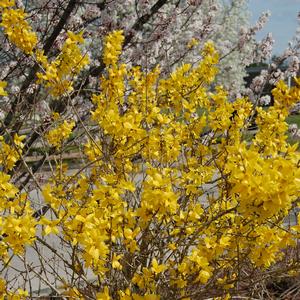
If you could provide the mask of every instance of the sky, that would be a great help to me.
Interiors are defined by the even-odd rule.
[[[287,46],[289,41],[291,40],[295,32],[298,25],[297,22],[297,15],[300,10],[300,0],[249,0],[249,7],[252,15],[251,18],[251,24],[254,24],[259,17],[262,12],[268,11],[272,12],[269,21],[261,32],[257,36],[257,40],[261,40],[268,32],[272,32],[273,38],[275,42],[273,50],[273,54],[278,54],[282,53]]]

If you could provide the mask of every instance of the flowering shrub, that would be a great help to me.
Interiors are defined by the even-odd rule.
[[[1,297],[16,299],[41,296],[43,288],[48,287],[53,294],[78,299],[204,299],[210,297],[225,299],[242,294],[257,295],[256,282],[274,273],[296,275],[299,270],[297,259],[288,254],[295,249],[300,230],[298,225],[288,227],[283,221],[298,206],[300,181],[299,152],[287,142],[287,125],[285,121],[290,109],[300,97],[300,81],[296,79],[297,86],[290,88],[281,80],[273,91],[274,105],[264,110],[244,97],[238,97],[232,102],[223,86],[211,88],[218,73],[219,55],[213,42],[208,42],[203,45],[197,64],[182,64],[171,72],[162,71],[161,67],[146,68],[125,63],[121,56],[126,39],[122,30],[113,31],[106,36],[103,49],[104,70],[98,79],[97,88],[92,91],[90,111],[82,111],[74,101],[80,92],[88,102],[89,90],[77,83],[81,73],[90,62],[84,50],[85,41],[81,33],[68,32],[66,40],[58,54],[54,57],[41,48],[31,27],[19,9],[13,8],[13,1],[0,1],[0,7],[8,20],[18,14],[18,21],[12,26],[5,27],[7,39],[35,63],[32,69],[35,86],[29,91],[23,86],[15,108],[32,104],[37,91],[51,96],[54,114],[38,125],[19,119],[13,123],[9,117],[1,121],[0,162],[2,168],[0,175],[0,221]],[[72,146],[79,154],[75,168],[67,164],[64,155]],[[255,114],[258,131],[251,141],[247,141],[246,134]],[[32,165],[28,159],[33,146],[44,152]],[[4,79],[1,83],[0,95],[12,94]],[[25,136],[18,133],[29,124],[34,127]],[[23,39],[16,38],[21,31],[24,35]],[[28,96],[26,105],[21,101]]]

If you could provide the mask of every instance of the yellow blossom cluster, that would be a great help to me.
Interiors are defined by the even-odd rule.
[[[277,105],[266,111],[257,108],[257,122],[259,129],[252,142],[245,142],[244,136],[255,109],[246,98],[240,98],[233,102],[228,101],[228,95],[221,86],[212,91],[208,88],[217,72],[218,55],[211,43],[206,44],[202,52],[203,59],[197,66],[183,65],[171,73],[169,77],[160,79],[159,66],[145,74],[140,67],[129,67],[119,63],[123,39],[120,32],[113,32],[106,39],[104,55],[107,70],[100,80],[101,92],[92,96],[95,108],[92,112],[92,118],[99,128],[99,135],[85,144],[85,153],[92,166],[90,174],[75,178],[68,176],[53,179],[44,189],[45,200],[55,212],[57,219],[43,221],[47,228],[44,234],[60,232],[66,240],[79,249],[79,256],[85,268],[90,268],[103,282],[96,296],[100,299],[160,299],[170,291],[179,297],[189,299],[190,290],[203,290],[211,286],[224,292],[227,298],[239,278],[238,270],[244,264],[263,270],[270,267],[283,257],[282,249],[295,246],[296,228],[293,233],[285,230],[283,223],[284,218],[296,203],[299,196],[299,154],[294,146],[289,146],[284,136],[286,129],[285,120],[287,108],[295,102],[299,87],[285,92],[291,94],[290,100]],[[280,108],[283,115],[275,120]],[[287,89],[282,83],[277,89]]]
[[[231,193],[235,199],[239,201],[239,211],[247,216],[255,213],[258,219],[270,217],[284,211],[285,213],[291,208],[291,204],[297,199],[297,192],[299,189],[299,182],[294,178],[299,178],[299,170],[294,168],[296,162],[288,153],[285,159],[281,156],[271,157],[266,159],[253,149],[247,149],[246,143],[241,143],[243,144],[231,146],[227,148],[230,153],[226,166],[226,172],[230,173],[229,181],[232,185]]]
[[[53,146],[59,149],[60,148],[61,148],[63,141],[69,137],[75,125],[75,122],[73,121],[67,122],[69,121],[64,120],[63,123],[52,129],[47,133],[45,137],[46,137],[47,141]]]
[[[7,291],[6,285],[6,281],[4,279],[0,278],[0,297],[3,299],[9,299],[18,300],[22,300],[27,298],[29,294],[28,291],[21,289],[21,288],[14,292]]]
[[[27,14],[21,9],[17,9],[7,8],[14,5],[14,1],[9,1],[5,0],[0,2],[0,7],[3,9],[1,13],[2,15],[2,21],[0,25],[4,28],[5,33],[8,37],[10,41],[23,51],[26,54],[32,54],[34,49],[37,44],[37,36],[36,34],[26,20]]]
[[[110,34],[105,38],[103,54],[103,60],[106,66],[116,66],[117,63],[122,50],[122,43],[124,42],[124,38],[123,33],[120,29],[120,31],[115,31]]]
[[[14,168],[16,163],[20,158],[24,145],[22,141],[24,140],[25,136],[19,136],[15,134],[14,137],[5,143],[3,135],[0,139],[0,165],[2,170],[0,173],[0,233],[1,237],[0,242],[0,257],[4,262],[8,260],[11,250],[15,254],[22,254],[26,245],[31,245],[35,238],[35,226],[36,222],[32,216],[33,212],[26,194],[21,194],[16,186],[11,181],[11,176],[6,173],[10,171]]]
[[[15,134],[13,139],[12,139],[11,143],[5,142],[4,137],[0,135],[0,163],[3,167],[5,171],[9,171],[10,170],[14,167],[16,162],[20,159],[24,145],[22,141],[24,140],[26,136],[19,136]]]
[[[3,212],[0,227],[3,238],[0,243],[0,253],[4,262],[10,249],[21,256],[23,245],[30,245],[36,236],[36,228],[42,227],[41,234],[45,240],[53,234],[62,240],[67,254],[64,263],[74,281],[63,279],[64,295],[78,299],[84,299],[86,289],[76,285],[76,280],[88,273],[97,279],[91,284],[86,281],[95,299],[205,299],[209,291],[228,300],[243,280],[250,280],[249,273],[268,270],[284,257],[283,250],[294,246],[300,234],[299,225],[287,230],[284,221],[286,217],[298,204],[300,180],[299,151],[287,143],[285,119],[290,106],[297,101],[300,91],[299,84],[290,89],[281,81],[274,91],[275,106],[264,110],[254,107],[247,98],[239,98],[232,103],[223,87],[210,87],[218,70],[219,57],[212,43],[207,43],[201,53],[202,59],[197,65],[183,64],[168,75],[161,75],[159,66],[149,71],[136,66],[130,67],[119,62],[124,38],[122,31],[114,31],[106,37],[103,58],[106,68],[100,79],[100,91],[92,96],[94,107],[91,113],[93,127],[84,146],[86,165],[76,173],[70,171],[61,161],[57,163],[48,182],[42,188],[44,203],[51,212],[34,221],[26,194],[21,194],[11,181],[7,171],[12,169],[23,146],[21,137],[14,137],[14,143],[8,145],[2,140],[3,157],[1,164],[10,163],[0,175],[0,201]],[[77,74],[87,63],[81,53],[78,45],[83,43],[82,36],[69,33],[61,54],[51,64],[42,52],[36,52],[36,59],[45,69],[38,76],[54,96],[62,95],[72,82],[68,79]],[[59,151],[75,126],[74,122],[65,120],[57,114],[54,121],[58,124],[46,134],[47,141]],[[258,131],[251,141],[244,138],[255,113]],[[289,263],[289,268],[297,270],[297,264]],[[62,90],[55,84],[66,82]],[[0,291],[5,289],[5,284],[0,280]]]
[[[82,36],[83,32],[76,34],[69,32],[67,34],[68,36],[62,48],[60,55],[56,59],[49,63],[46,56],[44,55],[42,50],[36,50],[36,59],[41,65],[44,71],[36,73],[38,78],[40,82],[44,82],[46,87],[49,88],[50,94],[56,97],[66,94],[73,90],[72,79],[88,64],[89,60],[87,54],[82,54],[79,45],[83,44],[84,40]]]
[[[7,94],[7,93],[4,89],[7,85],[7,83],[3,81],[0,81],[0,96],[6,96]]]
[[[2,21],[0,25],[4,28],[5,33],[11,42],[26,54],[31,55],[34,60],[41,65],[42,72],[37,72],[38,82],[45,84],[52,96],[56,97],[67,94],[73,90],[73,80],[89,62],[88,54],[82,52],[80,45],[84,43],[83,32],[76,34],[72,32],[67,32],[67,38],[57,58],[49,62],[47,56],[44,55],[44,51],[40,49],[37,49],[38,39],[37,35],[26,20],[27,14],[21,9],[7,8],[15,5],[14,1],[5,0],[0,2]],[[6,93],[3,89],[6,83],[1,81],[0,86],[0,95],[6,95]]]
[[[0,3],[0,7],[3,8],[11,7],[15,5],[15,1],[13,0],[1,0]]]
[[[36,221],[32,216],[33,211],[27,198],[26,194],[20,194],[17,188],[13,184],[9,182],[10,176],[1,172],[0,177],[0,201],[1,205],[0,212],[1,215],[0,220],[0,232],[1,236],[0,245],[0,256],[2,261],[7,262],[11,254],[10,251],[19,255],[23,254],[25,247],[30,245],[34,242],[36,235]]]

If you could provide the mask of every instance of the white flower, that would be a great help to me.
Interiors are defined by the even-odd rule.
[[[0,110],[0,120],[4,120],[5,116],[5,112],[2,110]]]
[[[294,124],[290,124],[288,128],[288,131],[293,134],[293,135],[297,133],[298,129],[298,128],[297,124],[293,123]]]
[[[269,105],[271,101],[271,97],[268,95],[263,96],[261,97],[259,103],[261,104],[259,105],[265,106]]]

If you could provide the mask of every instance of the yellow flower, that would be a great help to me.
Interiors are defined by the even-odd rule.
[[[1,81],[0,82],[0,96],[7,96],[7,92],[3,89],[7,86],[7,82]]]
[[[15,1],[13,0],[1,0],[0,2],[0,6],[1,8],[5,8],[10,7],[15,5]]]
[[[211,275],[208,271],[204,270],[201,270],[198,275],[197,277],[197,281],[198,280],[202,283],[204,284],[207,283],[207,282],[211,276]]]
[[[64,121],[62,124],[55,128],[49,131],[46,135],[46,137],[49,143],[54,146],[54,147],[59,148],[61,147],[64,140],[68,138],[72,131],[75,125],[75,122],[73,121],[69,122],[65,120]]]
[[[44,55],[42,50],[37,50],[35,53],[37,61],[43,66],[44,72],[38,72],[37,75],[39,81],[45,83],[45,85],[49,90],[52,96],[57,97],[62,95],[67,94],[73,90],[73,85],[72,80],[75,75],[79,74],[82,69],[89,63],[89,59],[87,54],[82,54],[82,50],[80,49],[79,45],[84,43],[83,32],[76,34],[72,32],[68,31],[68,37],[63,45],[61,52],[56,59],[49,63],[46,56]]]
[[[198,45],[199,43],[199,41],[197,39],[193,38],[189,41],[189,42],[187,46],[189,49],[190,49]]]
[[[37,43],[37,36],[35,32],[33,32],[31,27],[26,20],[27,14],[21,9],[4,9],[2,15],[2,19],[1,26],[3,26],[5,34],[7,35],[9,40],[19,48],[26,54],[32,54],[35,47]]]
[[[112,66],[116,65],[117,62],[121,53],[122,48],[122,44],[124,40],[123,31],[119,30],[121,31],[115,31],[109,34],[105,39],[103,55],[103,60],[106,66],[112,65]]]
[[[152,266],[151,270],[156,274],[162,273],[165,269],[166,270],[167,267],[163,264],[159,265],[156,259],[154,258],[152,261]]]
[[[115,270],[116,269],[122,270],[122,266],[119,261],[123,256],[124,255],[116,255],[114,252],[112,262],[112,266]]]
[[[109,300],[112,298],[109,295],[109,290],[107,286],[105,286],[103,290],[103,292],[99,293],[97,293],[96,298],[98,300]]]

